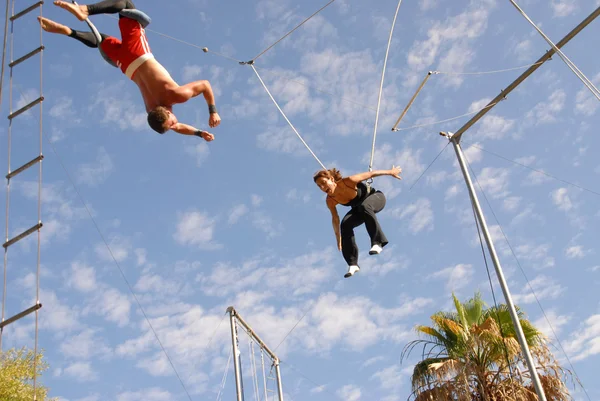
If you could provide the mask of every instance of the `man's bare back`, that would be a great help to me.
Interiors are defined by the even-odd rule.
[[[119,27],[123,23],[129,26],[121,33],[128,46],[121,45],[121,40],[103,34],[100,44],[91,32],[80,32],[43,17],[37,17],[44,31],[65,35],[76,39],[89,47],[99,47],[138,86],[144,102],[149,124],[153,129],[161,134],[170,130],[186,135],[193,135],[201,137],[208,141],[213,141],[214,135],[179,122],[173,112],[173,105],[186,102],[193,97],[202,94],[207,102],[210,117],[208,123],[211,128],[217,127],[221,120],[216,110],[214,94],[210,83],[206,80],[195,81],[181,86],[176,83],[168,72],[154,57],[151,52],[146,38],[144,29],[135,21],[127,18],[119,19]],[[68,11],[81,21],[85,20],[91,15],[107,13],[114,13],[124,9],[135,10],[132,0],[106,0],[99,3],[87,5],[77,5],[62,1],[54,1],[55,5]]]

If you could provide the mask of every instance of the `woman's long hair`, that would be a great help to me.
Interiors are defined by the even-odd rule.
[[[313,178],[315,184],[317,180],[322,177],[329,178],[333,179],[335,183],[336,182],[340,181],[343,177],[339,170],[335,169],[337,168],[332,168],[328,170],[321,170],[316,173]]]

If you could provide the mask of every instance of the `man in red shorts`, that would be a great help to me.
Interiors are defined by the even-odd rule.
[[[179,122],[172,109],[174,104],[183,103],[196,96],[203,94],[209,109],[209,126],[213,128],[219,125],[221,120],[215,106],[215,98],[209,81],[203,80],[192,82],[181,86],[176,83],[164,67],[154,58],[147,40],[142,24],[136,20],[119,14],[119,24],[122,40],[101,33],[102,40],[100,45],[92,32],[80,32],[43,17],[38,17],[41,26],[45,31],[69,36],[92,48],[100,48],[104,53],[126,76],[137,84],[143,98],[148,116],[148,124],[157,132],[161,134],[171,130],[184,135],[193,135],[201,137],[207,141],[212,141],[215,137],[210,133]],[[121,13],[128,10],[136,10],[131,0],[105,0],[94,4],[84,5],[73,4],[63,1],[54,1],[54,4],[70,12],[81,21],[85,21],[90,15]]]

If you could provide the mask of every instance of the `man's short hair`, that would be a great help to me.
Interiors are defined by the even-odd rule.
[[[168,131],[168,128],[163,124],[168,120],[169,116],[168,110],[164,106],[159,106],[149,112],[147,119],[148,123],[153,130],[161,134],[162,134]]]

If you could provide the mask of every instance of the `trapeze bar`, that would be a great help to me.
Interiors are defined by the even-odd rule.
[[[0,323],[0,329],[2,329],[12,323],[13,323],[18,320],[42,308],[42,304],[41,303],[37,303],[36,305],[10,318]]]
[[[37,99],[20,109],[13,113],[8,116],[9,121],[10,120],[14,118],[33,107],[38,104],[42,102],[44,99],[43,95]]]
[[[5,178],[10,179],[24,171],[36,164],[44,159],[44,155],[40,155],[12,172],[9,173]]]
[[[21,17],[40,6],[44,4],[44,1],[40,1],[35,4],[20,12],[11,17],[10,18],[11,21],[13,21]]]
[[[43,45],[16,60],[10,63],[9,66],[11,68],[23,62],[36,54],[41,52],[45,48]]]
[[[10,240],[3,244],[3,246],[5,249],[26,237],[38,230],[44,225],[41,222],[22,233]]]

